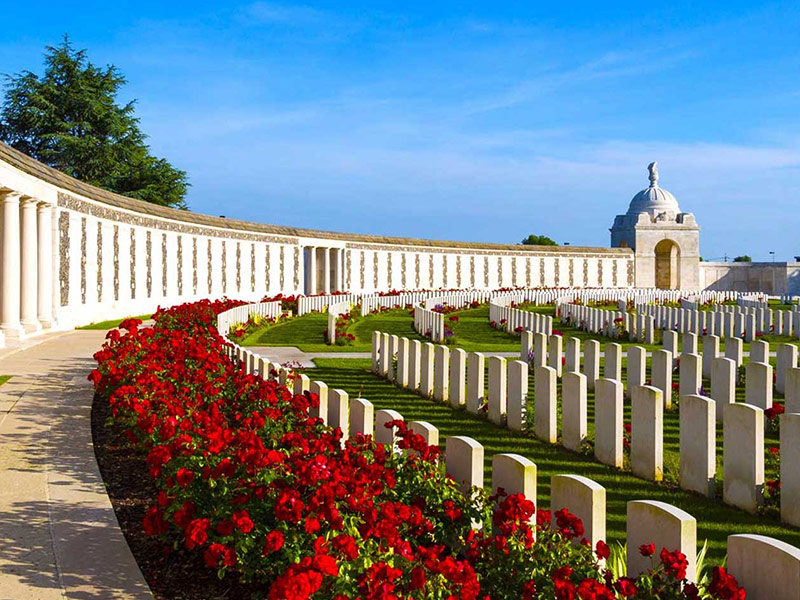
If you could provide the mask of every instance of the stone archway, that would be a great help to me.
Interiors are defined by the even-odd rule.
[[[665,239],[659,242],[655,247],[655,280],[656,288],[663,289],[678,289],[680,286],[680,248],[673,240]]]

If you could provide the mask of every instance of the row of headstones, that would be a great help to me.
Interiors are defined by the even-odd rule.
[[[687,332],[713,334],[727,338],[738,337],[750,342],[759,334],[772,334],[790,336],[800,334],[800,312],[792,311],[774,310],[766,308],[745,308],[738,306],[720,306],[711,311],[707,311],[648,305],[637,305],[637,312],[653,316],[657,328],[676,330],[682,333]]]
[[[517,334],[520,329],[544,333],[550,335],[553,331],[553,316],[542,314],[509,306],[503,306],[490,302],[489,318],[490,322],[494,322],[499,324],[504,322],[504,330],[509,333]]]
[[[332,305],[338,303],[345,302],[349,304],[355,304],[359,302],[359,296],[356,294],[343,294],[318,295],[307,296],[301,295],[297,296],[298,312],[298,316],[313,312],[325,312]]]
[[[391,421],[404,419],[394,410],[375,410],[371,402],[362,398],[350,398],[343,389],[329,389],[325,382],[313,381],[305,374],[290,375],[288,370],[240,347],[231,349],[231,356],[239,361],[248,373],[278,380],[284,385],[290,385],[294,394],[309,392],[318,396],[320,405],[311,413],[331,426],[340,428],[344,439],[358,434],[373,435],[376,442],[396,448],[395,431],[384,426]],[[729,536],[727,566],[729,571],[753,599],[796,600],[800,595],[800,550],[781,541],[764,536],[743,534]],[[627,502],[627,575],[635,576],[651,568],[651,562],[637,551],[641,545],[652,543],[658,548],[681,551],[688,559],[687,578],[693,581],[696,575],[697,522],[689,513],[665,503],[646,499]],[[554,475],[551,480],[551,510],[564,508],[582,520],[584,535],[593,547],[606,537],[606,489],[590,479],[577,475]],[[474,439],[463,436],[450,436],[445,441],[445,469],[465,494],[484,485],[484,447]],[[537,504],[537,469],[535,463],[518,454],[499,454],[492,457],[491,485],[494,493],[501,487],[509,494],[521,494]],[[424,438],[429,445],[439,445],[439,430],[425,421],[415,421],[408,424],[410,430]]]
[[[282,312],[280,301],[272,301],[243,305],[235,307],[221,313],[217,317],[217,329],[221,336],[227,336],[232,325],[246,323],[252,315],[256,315],[267,318],[277,318]]]
[[[598,333],[613,338],[620,338],[622,328],[641,342],[651,344],[655,342],[655,321],[653,317],[642,313],[636,314],[620,311],[613,311],[581,305],[569,304],[558,304],[557,311],[563,321],[569,318],[571,325],[578,329],[594,333]],[[618,327],[617,324],[622,324],[623,328]]]
[[[746,403],[735,403],[736,368],[733,359],[715,358],[712,380],[712,398],[700,395],[702,384],[702,357],[696,354],[683,354],[680,367],[680,479],[682,488],[713,497],[716,471],[716,421],[723,421],[723,501],[753,513],[763,503],[765,410],[772,405],[772,366],[750,362],[746,368]],[[621,345],[610,343],[605,346],[604,377],[600,376],[599,343],[587,341],[583,374],[580,370],[580,342],[568,337],[566,357],[562,364],[562,336],[525,333],[524,339],[533,338],[534,350],[533,436],[552,444],[558,443],[558,378],[562,377],[562,446],[578,452],[587,441],[587,387],[595,389],[595,458],[600,462],[620,469],[623,465],[624,413]],[[477,414],[486,406],[489,421],[518,432],[526,428],[528,396],[528,362],[488,356],[488,395],[484,400],[486,355],[463,351],[376,332],[373,337],[373,371],[402,387]],[[635,475],[658,482],[663,478],[663,410],[671,406],[673,361],[671,353],[662,349],[653,353],[651,385],[646,385],[646,351],[640,347],[628,347],[627,387],[632,411],[631,469]],[[800,469],[795,469],[793,460],[782,460],[781,512],[784,521],[800,526]],[[785,457],[800,453],[800,406],[790,403],[781,421],[781,449]],[[791,369],[792,376],[800,384],[800,369]]]
[[[416,332],[423,336],[428,336],[435,342],[439,342],[444,340],[445,332],[445,322],[443,313],[434,311],[420,306],[414,307],[414,318],[413,327]]]

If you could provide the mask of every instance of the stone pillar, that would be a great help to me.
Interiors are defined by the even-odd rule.
[[[562,372],[563,341],[562,336],[558,335],[549,335],[548,362],[548,366],[556,371],[557,378],[561,376]]]
[[[521,340],[520,359],[525,362],[529,363],[533,349],[533,333],[528,330],[521,332]]]
[[[565,362],[564,369],[567,372],[571,372],[576,373],[580,372],[580,342],[579,338],[571,337],[566,340]]]
[[[754,340],[750,346],[750,353],[749,358],[750,362],[765,363],[769,363],[769,345],[767,342],[760,340]]]
[[[627,352],[627,367],[626,371],[627,377],[627,396],[632,396],[633,390],[646,384],[646,349],[636,346],[629,346]]]
[[[757,600],[765,599],[772,600],[795,600],[800,597],[800,549],[783,542],[766,536],[746,534],[728,536],[728,571],[746,591],[748,599]]]
[[[318,406],[316,407],[312,406],[309,412],[310,416],[322,419],[323,423],[327,424],[329,411],[328,408],[328,385],[319,381],[312,381],[309,388],[311,394],[316,396],[318,400]]]
[[[724,410],[727,405],[732,404],[736,401],[736,379],[737,375],[736,362],[732,359],[719,357],[712,362],[711,387],[711,397],[714,401],[716,406],[716,420],[721,422],[724,417]]]
[[[489,363],[488,417],[491,422],[498,425],[502,425],[504,421],[507,410],[507,370],[506,359],[496,356],[489,356]]]
[[[467,359],[467,353],[462,348],[453,350],[450,362],[448,392],[450,405],[455,408],[459,408],[465,405],[466,401],[466,391],[465,386]]]
[[[672,392],[672,379],[673,357],[670,351],[664,350],[656,350],[652,352],[652,378],[651,376],[652,385],[662,391],[665,410],[671,408]]]
[[[706,335],[703,339],[702,368],[702,377],[705,379],[711,379],[712,365],[714,360],[719,357],[720,339],[717,335]]]
[[[456,483],[464,494],[469,495],[472,487],[483,487],[484,450],[483,446],[473,439],[465,436],[451,436],[446,439],[446,472]]]
[[[564,373],[562,384],[562,444],[567,448],[574,451],[579,451],[587,438],[587,378],[584,374],[569,371]]]
[[[434,352],[435,348],[433,344],[429,343],[425,343],[421,345],[420,365],[420,374],[419,393],[424,397],[429,398],[433,396],[434,386]]]
[[[379,374],[384,377],[388,377],[390,365],[393,359],[393,357],[390,348],[390,336],[386,333],[380,333],[380,345],[379,368]]]
[[[781,344],[777,346],[776,367],[776,389],[780,394],[785,394],[786,390],[786,373],[789,369],[797,367],[798,355],[798,351],[797,346],[790,344]],[[781,311],[775,311],[780,313]]]
[[[702,360],[700,356],[696,354],[691,354],[683,353],[680,358],[679,381],[679,392],[680,396],[699,394],[702,386]]]
[[[423,421],[413,421],[408,426],[411,431],[418,435],[422,436],[426,444],[430,446],[439,446],[439,433],[438,429],[427,422]]]
[[[397,450],[395,446],[397,437],[395,427],[386,427],[389,422],[397,420],[403,420],[403,417],[397,411],[388,409],[378,410],[375,414],[375,434],[374,438],[377,443],[387,445],[394,451]]]
[[[307,290],[307,295],[315,295],[317,292],[317,264],[316,260],[317,248],[313,246],[309,246],[307,249],[307,270],[306,274]]]
[[[372,372],[377,374],[380,373],[380,359],[383,352],[381,345],[381,333],[376,330],[372,332],[371,341],[371,350]]]
[[[772,365],[753,362],[749,362],[745,367],[745,403],[752,405],[764,410],[772,407],[773,401],[773,370]]]
[[[755,513],[758,506],[763,503],[764,469],[764,412],[759,408],[744,403],[736,403],[725,406],[723,429],[723,498],[725,503],[735,506],[751,513]]]
[[[374,435],[374,406],[368,400],[361,398],[355,398],[350,401],[349,412],[349,432],[351,436],[355,436],[359,434],[366,436]]]
[[[410,340],[409,347],[408,389],[409,388],[414,391],[419,390],[420,384],[421,354],[422,348],[422,342],[418,340]]]
[[[349,437],[349,398],[346,391],[339,389],[334,389],[328,391],[328,423],[333,429],[340,428],[342,432],[342,446]]]
[[[397,361],[396,371],[394,380],[397,385],[403,388],[408,387],[409,375],[409,340],[406,338],[398,338]]]
[[[652,558],[640,555],[639,546],[654,543],[658,554],[661,548],[666,548],[670,551],[678,550],[686,556],[687,563],[686,578],[691,582],[696,580],[696,520],[686,512],[671,505],[659,501],[640,500],[627,502],[627,575],[634,578],[652,567]]]
[[[682,334],[681,339],[681,355],[690,354],[698,354],[698,337],[696,334],[689,332]]]
[[[25,332],[30,333],[41,330],[41,326],[38,320],[38,246],[37,201],[29,197],[22,197],[20,204],[21,208],[21,248],[20,255],[21,261],[20,272],[21,276],[20,291],[20,314],[21,324]]]
[[[513,361],[508,363],[508,387],[507,410],[507,427],[513,431],[521,431],[525,428],[526,420],[528,389],[528,366],[527,362],[521,361]]]
[[[616,343],[608,343],[605,345],[604,362],[604,378],[608,379],[612,379],[622,382],[622,352],[621,345]]]
[[[670,352],[673,363],[679,355],[678,339],[679,339],[677,332],[670,330],[664,330],[662,334],[663,345],[663,349]]]
[[[620,381],[606,378],[596,380],[595,395],[595,458],[601,463],[620,468],[623,464],[623,386]]]
[[[0,328],[7,337],[20,337],[23,331],[20,321],[20,290],[21,286],[20,273],[21,264],[20,249],[20,194],[13,192],[7,192],[2,199],[2,217],[1,221],[2,235],[0,235],[2,247],[2,298],[0,298]]]
[[[785,413],[800,413],[800,368],[791,368],[786,370]]]
[[[743,340],[738,337],[730,337],[726,338],[725,347],[725,357],[728,358],[733,359],[736,363],[737,368],[741,366],[743,362]]]
[[[781,521],[800,528],[800,470],[798,466],[800,462],[800,414],[787,414],[780,415],[780,434],[781,468],[780,474],[781,482]]]
[[[631,413],[632,430],[631,445],[631,462],[633,475],[654,481],[661,481],[663,477],[663,402],[661,390],[651,386],[638,386],[632,390]]]
[[[331,279],[330,275],[331,267],[331,248],[322,248],[323,252],[322,254],[323,260],[323,273],[322,292],[327,295],[331,293]]]
[[[53,205],[46,203],[40,203],[37,208],[38,246],[37,258],[38,262],[38,319],[44,329],[52,327],[54,321],[53,308],[53,282],[54,278],[53,265]]]
[[[584,345],[584,372],[587,378],[587,390],[594,390],[595,386],[595,381],[600,378],[600,343],[595,340],[587,340]]]
[[[492,457],[492,490],[495,494],[501,487],[508,495],[521,494],[536,505],[537,501],[537,467],[531,460],[518,454],[510,453],[506,454],[497,454]]]
[[[547,335],[540,332],[533,333],[534,351],[533,367],[541,366],[545,366],[547,363]]]
[[[584,527],[584,537],[589,541],[592,548],[596,548],[597,542],[601,540],[606,541],[606,492],[605,488],[588,478],[577,475],[554,475],[551,479],[551,522],[555,524],[555,512],[562,509],[566,509],[580,519]]]
[[[550,367],[536,367],[534,371],[534,434],[539,439],[552,444],[557,442],[557,375],[556,370]]]
[[[716,414],[715,401],[699,395],[688,395],[681,399],[679,420],[680,424],[680,484],[682,488],[714,498],[714,479],[716,471]]]
[[[435,371],[434,378],[434,398],[439,401],[448,402],[448,381],[450,366],[450,351],[448,347],[443,345],[437,345],[434,351],[434,367]]]
[[[478,413],[483,403],[485,384],[485,357],[482,353],[473,352],[468,355],[467,377],[468,376],[466,408],[468,412]]]

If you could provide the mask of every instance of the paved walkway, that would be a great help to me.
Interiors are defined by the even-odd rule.
[[[151,594],[121,532],[96,464],[92,441],[90,416],[93,391],[86,377],[93,365],[92,354],[101,346],[105,331],[74,331],[46,335],[25,343],[21,349],[0,351],[0,374],[14,375],[12,379],[0,387],[0,600],[101,599],[153,599]]]

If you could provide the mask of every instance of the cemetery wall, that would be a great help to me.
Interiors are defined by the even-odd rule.
[[[700,262],[700,287],[709,290],[730,290],[740,292],[760,292],[772,295],[781,295],[785,294],[800,295],[800,262],[764,262],[744,263],[722,262]]]
[[[521,287],[631,287],[634,276],[633,255],[629,249],[504,245],[398,238],[320,231],[248,222],[156,206],[95,188],[48,167],[0,143],[0,202],[2,206],[3,280],[0,290],[0,329],[5,338],[25,337],[49,328],[68,328],[124,315],[141,314],[181,302],[224,295],[254,301],[276,293],[313,295],[345,291],[360,294],[394,290],[448,289],[491,289]]]

